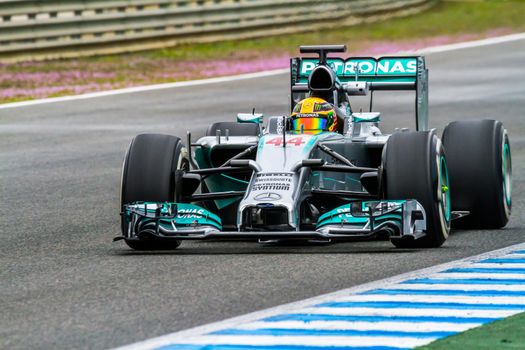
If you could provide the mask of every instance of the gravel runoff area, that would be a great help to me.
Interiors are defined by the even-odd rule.
[[[0,103],[77,94],[135,86],[240,74],[288,67],[290,55],[297,55],[297,47],[302,44],[331,43],[346,43],[352,55],[378,55],[418,49],[426,47],[504,35],[525,30],[525,1],[489,2],[444,2],[421,14],[353,27],[326,30],[315,32],[256,39],[205,44],[187,45],[174,48],[119,55],[49,61],[0,64]]]

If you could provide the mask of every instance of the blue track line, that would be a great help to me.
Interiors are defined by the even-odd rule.
[[[489,273],[500,274],[504,273],[509,274],[509,273],[514,274],[525,274],[525,268],[500,268],[496,269],[492,268],[453,268],[444,271],[441,273]]]
[[[434,290],[430,289],[426,290],[414,289],[378,289],[361,293],[359,294],[364,295],[434,295],[457,296],[509,296],[507,297],[525,296],[525,291],[513,291],[491,290]]]
[[[356,347],[348,346],[311,346],[289,345],[240,345],[218,344],[195,345],[191,344],[175,344],[156,348],[156,350],[407,350],[410,348],[380,346],[354,346]]]
[[[436,284],[448,284],[452,285],[459,284],[487,285],[493,285],[491,284],[502,285],[525,285],[525,279],[482,279],[478,278],[468,279],[439,279],[423,278],[418,279],[414,279],[401,282],[400,284],[427,284],[431,285]]]
[[[261,321],[268,322],[291,321],[301,321],[306,323],[316,321],[337,321],[360,322],[405,322],[412,323],[431,322],[454,323],[462,324],[467,323],[487,323],[499,319],[499,317],[495,318],[485,317],[472,317],[466,318],[442,316],[378,316],[356,315],[340,315],[318,314],[301,314],[287,314],[272,316],[264,319]]]
[[[317,329],[292,329],[270,328],[266,328],[262,329],[226,329],[209,333],[215,335],[259,335],[282,336],[354,336],[387,337],[396,337],[435,338],[439,338],[449,336],[459,332],[447,332],[443,331],[427,332],[408,332],[381,330],[365,330]]]
[[[393,301],[380,301],[358,302],[353,302],[329,302],[316,305],[315,307],[351,308],[387,308],[391,309],[400,308],[427,309],[448,309],[471,310],[525,310],[525,305],[513,304],[471,304],[448,302],[449,303],[429,302],[415,302]]]
[[[509,264],[519,264],[517,263],[525,264],[525,258],[506,258],[508,259],[502,258],[493,258],[489,259],[486,259],[478,262],[481,263],[490,263]]]

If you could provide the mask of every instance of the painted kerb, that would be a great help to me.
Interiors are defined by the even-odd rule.
[[[407,350],[525,311],[525,243],[516,245],[476,256],[420,270],[305,300],[170,334],[119,348],[119,350],[236,350],[240,349],[263,350],[285,349],[290,350],[353,350],[357,349],[378,350]]]
[[[125,52],[164,47],[190,42],[206,42],[228,39],[237,39],[279,34],[336,26],[357,24],[367,20],[384,18],[385,16],[415,12],[431,5],[438,0],[224,0],[46,0],[0,0],[0,61],[17,61],[27,59],[39,59]]]

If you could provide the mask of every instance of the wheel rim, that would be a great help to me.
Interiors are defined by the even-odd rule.
[[[441,205],[445,220],[447,224],[450,222],[451,210],[451,204],[450,195],[449,182],[448,171],[445,158],[442,155],[440,158],[440,176],[438,186],[439,186],[440,200],[440,205]]]
[[[504,199],[507,211],[509,211],[512,203],[512,173],[511,158],[510,149],[507,138],[504,136],[504,142],[502,156],[503,187]]]

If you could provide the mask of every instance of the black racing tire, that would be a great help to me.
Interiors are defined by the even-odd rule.
[[[391,239],[392,243],[399,248],[431,248],[441,246],[448,237],[450,230],[450,193],[448,187],[447,165],[443,148],[441,142],[433,130],[422,132],[398,132],[390,136],[383,154],[383,166],[382,183],[384,198],[389,199],[415,199],[424,207],[427,227],[425,236],[416,240],[412,239]]]
[[[206,132],[206,136],[216,136],[216,131],[220,129],[222,137],[226,135],[226,130],[228,130],[229,136],[259,136],[260,132],[259,124],[253,123],[224,122],[217,122],[210,125]]]
[[[121,210],[124,204],[140,201],[161,202],[175,202],[176,198],[177,175],[182,171],[189,169],[188,159],[184,156],[185,149],[180,139],[176,136],[156,134],[140,134],[133,139],[128,149],[123,165],[121,185]],[[168,250],[175,249],[180,245],[180,241],[157,240],[153,239],[125,240],[129,247],[136,250]],[[123,216],[120,223],[123,236],[127,235],[127,224]]]
[[[494,229],[503,227],[508,223],[512,206],[512,169],[510,147],[508,135],[501,122],[494,120],[471,120],[469,121],[458,121],[448,124],[443,133],[443,143],[448,155],[447,159],[449,167],[450,184],[453,189],[451,200],[452,210],[463,211],[470,211],[469,215],[453,221],[453,227],[469,229]]]

